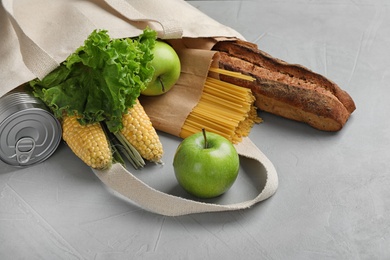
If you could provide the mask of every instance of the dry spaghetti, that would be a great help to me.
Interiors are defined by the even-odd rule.
[[[254,105],[255,98],[250,89],[245,88],[213,78],[208,77],[205,83],[202,95],[198,103],[187,117],[181,129],[180,137],[184,138],[199,131],[204,128],[208,131],[220,134],[234,143],[240,142],[243,137],[248,136],[251,129],[255,123],[261,122],[261,119],[258,117],[256,108]],[[239,73],[229,72],[225,70],[212,68],[210,71],[232,76],[238,77],[242,79],[251,80],[251,77]]]
[[[230,76],[242,79],[244,80],[253,81],[256,79],[252,77],[251,76],[242,74],[243,73],[231,71],[219,68],[212,67],[208,70],[211,72],[214,72],[220,74],[227,75],[225,76]]]

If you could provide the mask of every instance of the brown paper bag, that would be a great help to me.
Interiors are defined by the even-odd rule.
[[[169,133],[178,137],[179,135],[183,124],[189,114],[197,104],[201,96],[206,77],[208,73],[208,69],[211,63],[214,52],[208,50],[179,48],[175,47],[180,59],[182,70],[179,80],[171,90],[163,95],[155,97],[141,97],[140,100],[156,129]]]
[[[24,83],[37,77],[42,78],[56,67],[83,42],[94,29],[107,29],[111,36],[120,38],[137,36],[147,26],[157,31],[160,38],[169,39],[178,52],[183,64],[181,77],[171,93],[165,95],[157,102],[144,99],[143,105],[158,129],[171,134],[178,135],[180,126],[199,99],[212,58],[213,52],[209,50],[219,38],[243,38],[238,32],[217,22],[182,0],[146,0],[142,1],[132,0],[92,0],[88,1],[70,0],[3,0],[0,9],[0,28],[3,44],[0,48],[1,57],[0,62],[0,96]],[[278,185],[277,173],[273,165],[263,153],[247,137],[235,147],[240,155],[254,160],[258,166],[258,173],[265,181],[264,187],[259,187],[260,193],[254,199],[235,204],[223,205],[199,202],[174,196],[155,190],[140,180],[121,165],[116,163],[107,171],[93,170],[103,183],[123,196],[147,210],[164,215],[175,216],[193,213],[234,210],[247,208],[274,195]],[[169,114],[169,109],[155,109],[155,105],[165,107],[171,105],[173,101],[177,104],[177,96],[186,97],[185,101],[179,104],[181,113]]]

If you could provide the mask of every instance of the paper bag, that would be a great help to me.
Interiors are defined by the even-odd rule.
[[[70,54],[79,47],[94,29],[106,29],[113,38],[133,37],[139,35],[147,26],[157,31],[159,38],[168,40],[177,50],[184,65],[179,81],[173,89],[194,97],[191,102],[185,102],[182,114],[169,114],[168,108],[163,114],[149,113],[150,118],[166,118],[155,128],[173,134],[180,130],[178,126],[169,123],[178,120],[183,120],[196,103],[202,89],[214,53],[210,49],[219,38],[243,38],[238,32],[217,22],[182,0],[146,0],[142,1],[132,0],[92,0],[88,1],[70,0],[3,0],[0,9],[0,30],[2,37],[2,44],[0,48],[0,97],[22,84],[37,77],[42,78],[59,65]],[[115,163],[108,171],[93,170],[103,183],[142,208],[163,215],[175,216],[193,213],[234,210],[247,208],[274,195],[278,185],[277,173],[273,165],[263,153],[246,137],[242,142],[234,146],[240,155],[252,159],[257,163],[259,175],[265,179],[264,187],[259,187],[260,193],[251,200],[229,205],[222,205],[199,202],[178,197],[155,190],[140,180],[121,165]],[[196,64],[186,61],[191,55],[195,57]],[[168,95],[158,102],[171,102]],[[148,105],[145,99],[144,106],[148,112]]]

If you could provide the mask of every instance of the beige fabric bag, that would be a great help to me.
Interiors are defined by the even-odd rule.
[[[182,0],[92,0],[88,1],[70,0],[3,0],[0,9],[0,32],[2,36],[2,44],[0,48],[0,97],[20,85],[37,77],[42,78],[56,67],[85,40],[94,29],[107,29],[112,37],[117,38],[138,36],[147,25],[157,31],[160,38],[169,40],[176,47],[183,63],[183,71],[179,81],[171,95],[181,95],[181,86],[188,89],[189,85],[195,85],[199,88],[192,91],[199,93],[202,87],[213,56],[210,47],[219,37],[228,38],[243,38],[238,32],[217,22]],[[194,213],[236,210],[247,208],[272,196],[276,191],[278,184],[278,177],[274,166],[248,137],[235,146],[240,155],[254,160],[258,166],[257,173],[264,181],[264,187],[258,187],[261,192],[253,199],[239,203],[227,205],[212,204],[185,199],[158,191],[147,185],[118,163],[108,170],[104,171],[93,170],[99,179],[110,188],[145,209],[162,215],[176,216]],[[176,135],[178,126],[162,122],[155,128]],[[179,115],[173,114],[163,116],[180,122],[184,121],[187,112],[183,113],[184,119],[178,119]],[[190,111],[199,99],[195,98],[187,106],[186,111]],[[186,63],[185,59],[192,55],[196,61],[196,66],[191,62]],[[151,118],[159,119],[159,115],[151,114]],[[146,100],[144,105],[147,112],[149,107]]]

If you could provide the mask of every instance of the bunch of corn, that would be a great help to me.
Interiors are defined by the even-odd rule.
[[[119,141],[121,147],[115,147],[120,149],[133,165],[136,169],[145,166],[143,159],[157,163],[161,163],[163,148],[157,133],[139,101],[137,99],[135,105],[128,109],[128,113],[124,114],[122,118],[123,127],[121,131],[115,134]],[[100,123],[81,125],[78,120],[78,116],[65,116],[62,123],[63,127],[63,139],[75,154],[89,166],[96,169],[106,169],[110,167],[113,160],[113,155],[112,147],[102,126]]]

